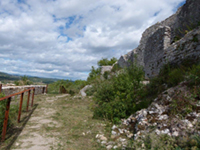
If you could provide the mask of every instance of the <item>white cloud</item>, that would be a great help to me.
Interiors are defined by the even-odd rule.
[[[97,61],[103,57],[109,58],[114,57],[119,57],[136,47],[141,37],[142,32],[149,26],[164,19],[174,13],[178,5],[185,0],[181,0],[109,0],[36,0],[29,0],[25,1],[13,0],[0,0],[0,62],[0,71],[10,73],[14,73],[46,77],[70,79],[86,79],[91,66],[96,66]]]

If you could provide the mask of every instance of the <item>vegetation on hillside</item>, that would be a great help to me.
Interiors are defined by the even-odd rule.
[[[97,62],[98,66],[109,66],[110,64],[110,66],[114,64],[117,60],[118,59],[114,57],[109,60],[107,58],[103,58]]]
[[[78,94],[81,88],[82,88],[86,85],[86,81],[82,80],[70,81],[72,80],[59,80],[55,82],[48,85],[48,93],[53,94],[63,93],[67,93],[73,96],[74,94]]]
[[[14,85],[20,86],[25,85],[29,85],[33,84],[32,80],[31,82],[28,77],[24,75],[24,76],[21,77],[21,79],[14,82],[16,84]]]
[[[9,74],[1,72],[0,73],[0,81],[3,83],[19,82],[24,76],[14,75]],[[42,83],[47,84],[52,83],[58,80],[58,79],[49,78],[45,78],[35,77],[27,76],[25,74],[25,77],[27,77],[30,82],[33,82],[33,84],[37,84],[40,83],[40,84]]]
[[[100,81],[99,83],[95,85],[96,93],[95,91],[94,98],[95,104],[93,110],[94,108],[94,118],[103,118],[108,119],[114,122],[118,122],[121,118],[125,118],[129,116],[134,112],[136,108],[135,105],[138,101],[141,94],[143,85],[142,85],[141,81],[145,80],[144,79],[144,74],[142,68],[139,68],[135,66],[126,69],[122,71],[118,74],[111,77],[111,78],[104,81]]]
[[[95,82],[95,80],[99,79],[101,74],[100,75],[101,71],[101,66],[106,66],[110,65],[110,66],[114,64],[115,62],[116,64],[117,59],[114,57],[110,59],[110,60],[106,58],[103,58],[97,62],[98,66],[99,67],[95,69],[95,68],[93,65],[92,68],[87,79],[88,84],[90,84],[94,82]]]
[[[126,118],[133,114],[137,111],[148,107],[155,98],[161,93],[171,87],[173,87],[184,81],[184,84],[190,88],[192,95],[189,100],[187,97],[182,97],[181,99],[173,100],[171,107],[170,116],[176,115],[181,116],[187,116],[190,112],[195,111],[195,107],[191,106],[190,102],[199,101],[200,95],[200,63],[196,62],[192,60],[184,60],[181,64],[177,65],[173,64],[168,64],[164,65],[160,72],[158,76],[150,79],[150,84],[145,85],[140,82],[144,80],[144,74],[141,68],[134,65],[130,68],[123,69],[109,74],[111,74],[111,78],[106,80],[100,80],[98,77],[93,83],[93,87],[87,91],[89,95],[93,95],[94,104],[92,108],[94,112],[93,116],[94,118],[109,119],[114,123],[119,122],[122,118]],[[171,137],[167,135],[163,135],[147,134],[143,139],[133,142],[131,139],[131,143],[130,147],[138,149],[141,148],[141,144],[143,143],[145,148],[150,149],[163,149],[163,145],[168,149],[176,149],[180,150],[185,149],[200,149],[200,144],[199,146],[200,139],[200,135],[189,135],[183,139],[182,137]],[[197,126],[199,129],[199,123]]]

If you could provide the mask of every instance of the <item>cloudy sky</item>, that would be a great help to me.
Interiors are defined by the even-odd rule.
[[[102,58],[109,58],[114,57],[118,58],[137,47],[143,31],[151,25],[168,17],[174,13],[179,6],[183,4],[186,0],[0,0],[0,71],[8,73],[24,75],[30,75],[34,76],[76,80],[77,79],[86,79],[91,68],[91,66],[96,66],[98,60]]]

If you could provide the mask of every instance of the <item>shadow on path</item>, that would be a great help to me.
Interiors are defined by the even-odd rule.
[[[4,148],[4,144],[1,143],[0,148],[0,150],[2,145],[2,149],[9,150],[10,150],[10,149],[20,134],[23,130],[27,123],[34,111],[38,106],[38,104],[35,104],[32,109],[33,110],[31,110],[27,113],[30,113],[26,116],[24,116],[20,122],[23,123],[19,126],[21,127],[10,127],[7,132],[6,135],[5,143],[7,141],[9,141],[9,144],[8,142]]]

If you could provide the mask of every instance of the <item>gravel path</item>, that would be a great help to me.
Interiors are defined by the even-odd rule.
[[[45,98],[38,102],[39,106],[33,113],[31,117],[25,127],[21,133],[18,137],[16,141],[11,148],[11,149],[18,150],[42,150],[57,149],[57,145],[58,141],[59,140],[54,137],[50,137],[48,132],[44,132],[43,130],[44,126],[45,128],[52,127],[59,127],[59,123],[52,119],[52,116],[56,113],[55,109],[53,109],[52,103],[57,100],[57,99],[62,97],[66,97],[68,95],[59,95],[61,96],[53,97],[52,98],[47,96]]]

